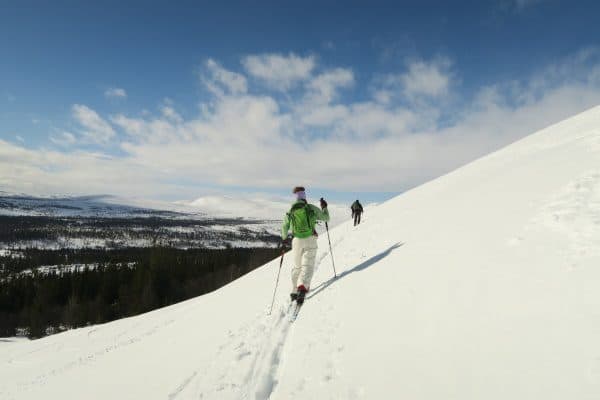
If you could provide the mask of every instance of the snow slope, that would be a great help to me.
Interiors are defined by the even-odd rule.
[[[498,399],[600,399],[600,165],[600,106],[535,134],[370,210],[364,224],[356,228],[344,223],[331,232],[339,278],[333,280],[326,236],[320,235],[318,265],[309,298],[296,321],[291,325],[286,315],[290,262],[286,259],[273,314],[267,315],[279,262],[275,260],[214,293],[133,318],[72,331],[31,342],[0,342],[0,399],[128,398],[133,399]]]

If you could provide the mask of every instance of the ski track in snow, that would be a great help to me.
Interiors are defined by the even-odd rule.
[[[236,332],[229,332],[227,340],[217,350],[208,366],[202,372],[195,371],[178,385],[168,396],[169,400],[196,399],[222,399],[265,400],[271,397],[283,372],[285,353],[285,348],[290,341],[293,326],[301,319],[301,313],[296,321],[290,323],[290,316],[294,309],[288,300],[287,288],[289,284],[286,279],[281,279],[278,290],[279,294],[271,316],[261,312],[256,315]],[[328,243],[326,248],[320,248],[315,265],[315,279],[323,261],[330,257]],[[343,239],[331,242],[334,249]],[[331,276],[327,275],[325,279],[316,286],[325,284]],[[323,316],[321,326],[326,326],[327,316]],[[211,387],[210,382],[219,382]],[[312,302],[306,301],[310,308]],[[228,363],[223,360],[234,360]],[[331,265],[331,261],[325,264]]]
[[[168,399],[171,400],[177,398],[177,397],[189,384],[195,377],[197,375],[197,371],[194,371],[191,375],[184,380],[175,390],[168,395]]]
[[[196,371],[182,382],[169,394],[169,399],[243,399],[248,400],[261,399],[267,399],[277,383],[276,376],[282,351],[292,324],[288,321],[290,308],[286,303],[275,306],[273,313],[269,317],[262,314],[257,315],[237,332],[230,332],[226,341],[211,358],[210,364],[200,373]]]

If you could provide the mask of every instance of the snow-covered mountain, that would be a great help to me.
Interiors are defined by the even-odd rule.
[[[214,195],[210,196],[204,196],[189,202],[183,201],[175,203],[187,208],[185,209],[198,210],[215,217],[236,218],[242,216],[251,216],[256,219],[271,220],[281,221],[284,213],[288,211],[293,200],[292,196],[288,199],[258,195],[252,196],[235,196]],[[345,221],[351,218],[350,205],[340,204],[330,202],[328,206],[331,217],[330,226],[336,226]],[[309,201],[315,204],[319,205],[319,199],[309,199]],[[372,205],[365,205],[366,212]]]
[[[0,191],[0,215],[6,215],[64,217],[141,218],[146,217],[190,219],[225,218],[237,218],[251,220],[281,220],[283,215],[289,208],[293,198],[287,199],[257,195],[250,196],[214,195],[204,196],[191,201],[176,201],[172,202],[120,197],[109,195],[69,196],[70,195],[39,197],[22,194],[14,194]],[[330,225],[336,225],[349,218],[349,205],[331,203],[329,207],[334,218]],[[313,203],[318,204],[318,199],[311,199]]]
[[[0,342],[0,399],[124,398],[135,399],[506,399],[596,399],[600,398],[600,127],[600,106],[539,132],[372,209],[364,223],[356,229],[346,222],[330,232],[339,276],[334,280],[326,236],[319,238],[318,268],[306,303],[293,325],[287,318],[290,260],[286,257],[273,315],[267,315],[279,263],[277,259],[213,293],[140,316],[59,334],[31,342]]]
[[[38,248],[49,249],[72,248],[106,248],[145,247],[159,245],[182,248],[197,247],[221,248],[226,246],[241,247],[256,247],[273,246],[281,222],[250,216],[236,215],[232,213],[228,216],[214,215],[210,211],[183,204],[139,199],[128,199],[111,196],[57,196],[39,197],[0,193],[0,217],[7,230],[14,230],[16,234],[0,237],[0,249]]]
[[[58,196],[36,197],[23,194],[11,194],[0,191],[0,216],[43,217],[47,218],[29,220],[26,229],[20,221],[12,220],[4,223],[15,223],[20,230],[27,229],[31,232],[44,233],[45,239],[3,241],[0,237],[0,248],[44,248],[49,249],[90,247],[94,248],[143,247],[158,245],[181,247],[254,247],[273,246],[278,235],[283,215],[289,208],[292,200],[257,196],[231,196],[215,195],[202,197],[192,201],[171,202],[117,197],[108,195],[84,196]],[[329,226],[333,227],[350,218],[349,206],[331,203],[329,207],[332,218]],[[371,206],[366,206],[367,214]]]
[[[15,216],[80,217],[123,218],[140,218],[147,217],[164,218],[197,219],[210,217],[210,215],[197,208],[187,207],[182,204],[147,200],[129,199],[108,195],[73,196],[66,195],[62,196],[57,195],[43,197],[39,197],[22,194],[15,194],[0,192],[0,215]]]

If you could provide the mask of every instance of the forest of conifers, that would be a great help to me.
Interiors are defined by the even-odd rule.
[[[106,250],[98,249],[23,250],[18,254],[6,254],[0,258],[0,336],[26,335],[35,338],[67,329],[105,322],[142,313],[212,291],[247,273],[279,255],[279,250],[272,248],[184,249],[163,247]],[[78,269],[57,267],[53,271],[35,269],[41,266],[56,265],[71,266],[75,264],[86,264]]]

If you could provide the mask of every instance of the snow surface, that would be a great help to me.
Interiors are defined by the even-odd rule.
[[[355,229],[347,222],[330,232],[339,277],[333,279],[326,235],[319,237],[318,267],[308,299],[293,325],[286,315],[291,257],[286,257],[273,314],[267,315],[278,267],[277,259],[216,292],[136,317],[66,332],[35,341],[6,343],[0,347],[0,399],[105,399],[114,398],[147,399],[572,399],[600,399],[600,106],[539,132],[372,209],[364,223]]]

